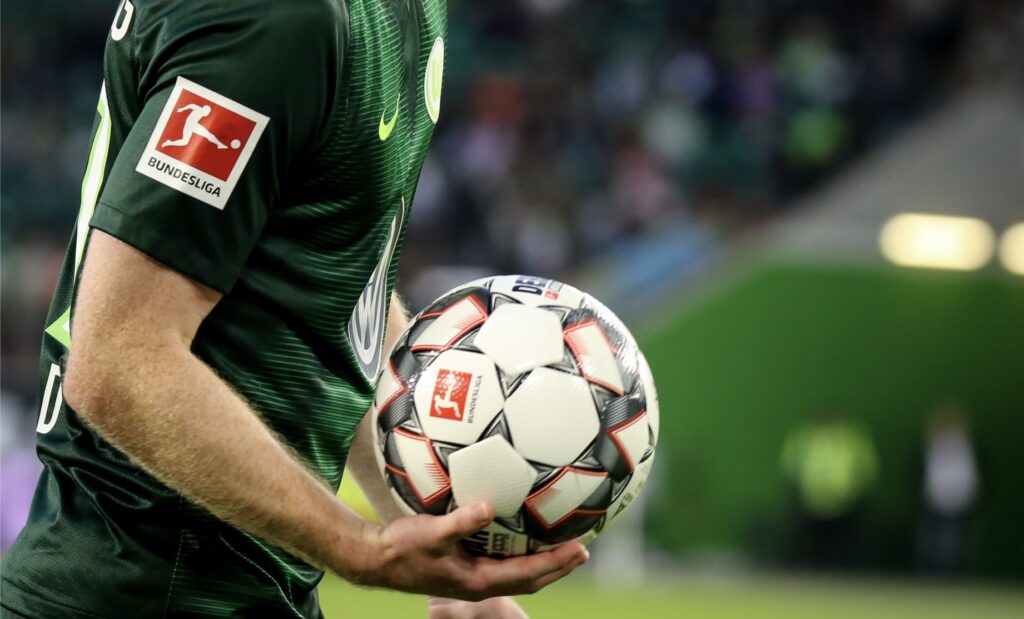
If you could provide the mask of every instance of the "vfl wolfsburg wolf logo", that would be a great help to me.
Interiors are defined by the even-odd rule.
[[[390,300],[388,292],[388,275],[401,231],[406,209],[403,196],[399,211],[392,221],[387,242],[383,250],[379,261],[357,302],[348,323],[347,334],[359,366],[364,375],[371,384],[375,384],[381,365],[382,349],[388,309]]]

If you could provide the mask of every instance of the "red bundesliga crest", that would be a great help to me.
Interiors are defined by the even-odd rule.
[[[173,106],[175,110],[159,138],[156,150],[226,182],[241,153],[241,147],[247,143],[256,127],[254,121],[217,104],[187,89],[183,89]]]
[[[430,416],[459,421],[463,421],[469,388],[473,375],[469,373],[444,369],[440,369],[435,384],[430,410]]]
[[[136,170],[166,185],[218,208],[224,207],[269,118],[225,97],[179,76]]]

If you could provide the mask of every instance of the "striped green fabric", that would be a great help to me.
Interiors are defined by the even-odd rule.
[[[225,295],[198,332],[192,350],[251,403],[265,421],[332,486],[339,484],[354,429],[369,406],[380,362],[383,329],[408,212],[439,109],[447,9],[444,0],[238,0],[121,0],[105,49],[103,89],[83,191],[79,225],[72,237],[43,338],[40,371],[41,409],[37,445],[44,466],[28,524],[3,563],[3,606],[33,617],[320,617],[315,588],[323,574],[284,551],[222,523],[142,471],[81,421],[63,402],[59,383],[74,333],[69,324],[81,251],[87,250],[88,223]],[[174,162],[200,162],[198,152],[238,159],[239,174],[222,207],[141,172],[157,144],[187,142]],[[268,121],[247,156],[248,140],[227,140],[215,151],[205,133],[240,131],[223,109],[249,110]],[[182,121],[201,105],[186,109],[180,85],[194,84],[229,101]]]

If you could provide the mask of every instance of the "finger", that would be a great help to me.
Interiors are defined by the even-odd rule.
[[[490,505],[484,502],[477,502],[459,508],[447,515],[436,517],[433,521],[436,536],[446,543],[454,543],[462,538],[477,532],[491,523],[494,518],[494,510]]]
[[[430,597],[428,603],[428,615],[430,619],[451,619],[455,617],[455,611],[460,601],[447,598],[440,598]]]
[[[531,594],[540,591],[543,587],[564,577],[573,571],[585,562],[582,558],[576,558],[552,570],[524,580],[497,585],[488,595],[512,595]]]
[[[529,619],[525,613],[511,597],[495,597],[476,602],[471,602],[452,599],[443,599],[431,598],[428,607],[429,619]]]
[[[531,593],[534,593],[563,578],[571,573],[583,563],[576,563],[543,576],[534,581]]]
[[[550,551],[528,556],[514,557],[500,560],[478,559],[474,562],[474,569],[490,595],[528,593],[535,582],[550,575],[563,572],[560,577],[586,562],[589,554],[579,543],[570,543]]]
[[[561,545],[548,552],[555,553],[561,553],[565,556],[575,557],[581,560],[581,563],[589,560],[590,554],[584,545],[578,542],[573,541]]]
[[[590,553],[583,545],[578,542],[572,541],[532,556],[533,557],[549,559],[553,563],[557,561],[565,564],[576,560],[581,564],[586,562],[590,558]]]

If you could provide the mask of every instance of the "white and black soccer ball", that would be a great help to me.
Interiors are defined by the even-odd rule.
[[[442,514],[479,499],[491,502],[498,517],[488,529],[462,542],[471,554],[498,556],[526,555],[575,538],[588,543],[617,518],[635,498],[650,471],[659,429],[658,403],[651,372],[632,335],[615,315],[592,297],[568,285],[538,277],[508,275],[478,280],[450,291],[419,313],[399,340],[380,377],[373,410],[378,462],[400,508],[407,513]]]

